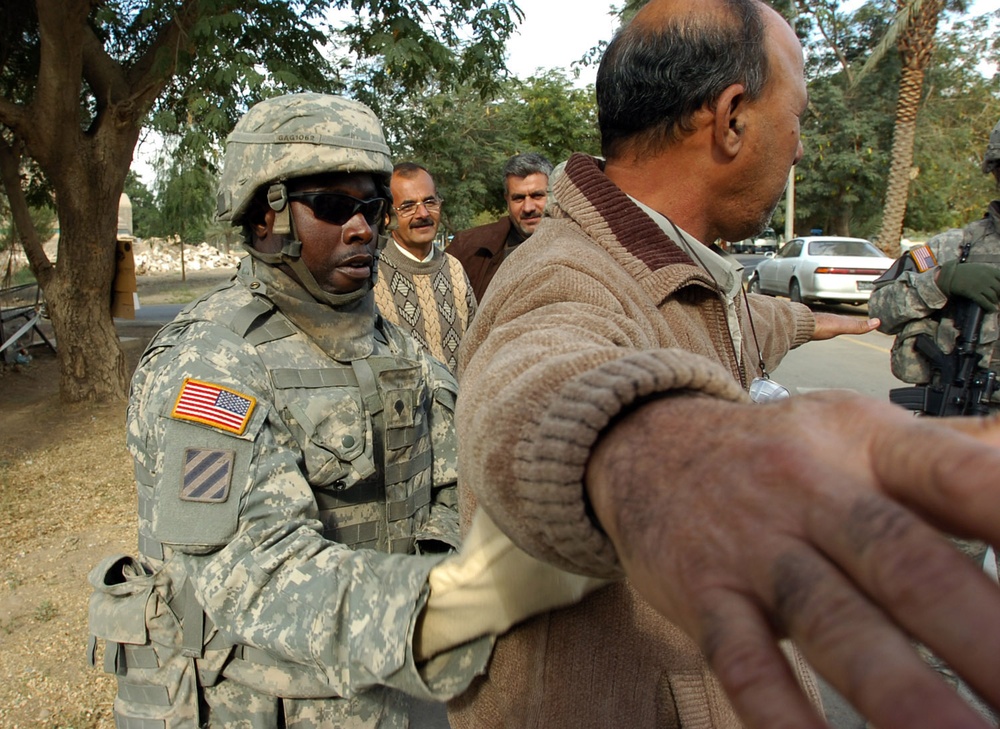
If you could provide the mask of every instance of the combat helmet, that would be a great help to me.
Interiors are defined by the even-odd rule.
[[[276,213],[274,232],[287,238],[280,253],[265,254],[247,245],[249,254],[269,264],[289,264],[313,297],[338,305],[355,298],[355,294],[337,295],[323,292],[301,260],[301,245],[294,230],[288,208],[286,180],[332,172],[370,173],[387,192],[392,170],[390,151],[384,139],[380,123],[372,110],[360,102],[337,96],[314,93],[298,93],[270,98],[255,105],[242,117],[228,136],[217,198],[217,219],[240,226],[258,190],[266,186],[268,204]],[[370,285],[355,293],[364,295]],[[378,236],[384,239],[384,231],[379,229]]]
[[[374,113],[363,103],[341,97],[314,93],[301,93],[275,97],[256,104],[240,120],[227,138],[225,156],[218,196],[218,219],[239,225],[254,195],[260,187],[290,179],[329,172],[370,172],[387,184],[392,172],[390,151],[384,140],[380,124]]]
[[[991,133],[984,157],[983,168],[983,173],[989,173],[1000,167],[1000,121],[998,121]]]

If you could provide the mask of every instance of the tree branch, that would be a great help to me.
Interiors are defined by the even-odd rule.
[[[175,74],[177,66],[177,47],[182,44],[187,28],[202,17],[202,4],[192,0],[184,0],[176,11],[171,21],[165,24],[148,48],[137,60],[127,74],[133,102],[139,107],[145,109],[149,108]],[[162,63],[161,54],[172,50],[173,55],[169,63]]]
[[[31,268],[43,290],[51,280],[54,273],[54,267],[45,254],[42,243],[34,226],[21,183],[20,166],[20,154],[0,135],[0,173],[15,226]]]

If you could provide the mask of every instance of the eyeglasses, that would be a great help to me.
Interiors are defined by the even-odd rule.
[[[393,208],[399,217],[408,218],[413,216],[416,212],[418,208],[422,205],[430,212],[435,212],[440,209],[443,199],[437,196],[432,196],[416,202],[413,201],[405,202],[401,205]]]
[[[344,225],[359,212],[371,227],[382,222],[386,212],[387,201],[383,198],[375,198],[367,200],[361,200],[342,193],[326,192],[296,192],[288,194],[288,199],[300,201],[307,205],[312,211],[315,217],[325,222],[340,226]]]

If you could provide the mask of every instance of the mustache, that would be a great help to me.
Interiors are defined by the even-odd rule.
[[[538,211],[533,211],[526,214],[522,214],[521,217],[522,220],[536,219],[540,219],[542,216],[542,212]]]

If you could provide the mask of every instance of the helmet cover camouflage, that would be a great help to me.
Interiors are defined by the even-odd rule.
[[[217,199],[219,220],[238,225],[256,191],[264,185],[300,177],[331,172],[366,172],[375,174],[387,184],[392,171],[390,151],[385,142],[379,121],[371,109],[359,102],[341,97],[314,93],[302,93],[275,97],[256,104],[242,117],[228,137]]]
[[[991,133],[984,157],[983,168],[984,172],[989,172],[998,166],[1000,162],[1000,121],[998,121]]]

